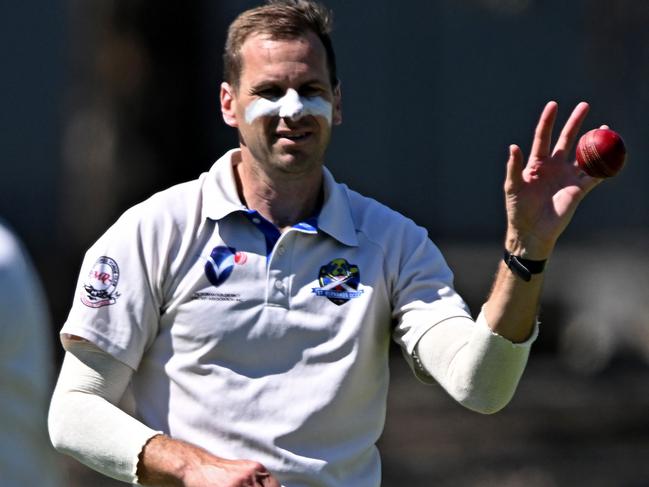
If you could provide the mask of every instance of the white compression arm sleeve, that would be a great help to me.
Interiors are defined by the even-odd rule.
[[[75,458],[86,465],[106,475],[125,482],[137,483],[137,467],[138,457],[147,441],[161,432],[153,430],[126,413],[117,406],[129,383],[133,370],[87,341],[66,342],[67,351],[51,402],[48,423],[51,440],[56,449]]]
[[[468,318],[453,318],[439,323],[424,334],[418,343],[415,352],[415,363],[434,379],[456,400],[469,409],[486,414],[494,413],[506,406],[513,396],[526,365],[531,346],[538,334],[538,322],[532,336],[524,343],[513,343],[492,331],[487,324],[482,311],[474,323]]]

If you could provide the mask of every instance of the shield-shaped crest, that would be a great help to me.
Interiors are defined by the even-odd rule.
[[[340,258],[336,258],[320,268],[319,277],[320,288],[314,288],[312,291],[319,296],[325,296],[332,302],[337,305],[341,305],[361,295],[363,291],[358,289],[360,281],[360,272],[358,266],[348,263],[346,259]]]
[[[212,251],[205,265],[205,273],[210,283],[217,287],[224,283],[228,279],[231,274],[235,264],[235,258],[236,250],[233,248],[225,246],[217,246]]]

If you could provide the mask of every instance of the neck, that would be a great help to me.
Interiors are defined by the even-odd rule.
[[[249,209],[254,209],[282,231],[314,215],[322,204],[323,181],[322,168],[307,174],[295,175],[269,175],[256,165],[242,161],[234,166],[234,172],[240,197]]]

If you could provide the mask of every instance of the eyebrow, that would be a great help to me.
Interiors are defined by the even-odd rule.
[[[281,80],[277,80],[265,79],[267,80],[262,80],[257,83],[251,84],[250,91],[256,91],[265,88],[270,87],[274,87],[283,84]],[[328,80],[321,80],[317,78],[312,78],[300,83],[301,84],[298,86],[314,85],[328,86]]]

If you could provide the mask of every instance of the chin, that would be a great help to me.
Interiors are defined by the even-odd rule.
[[[303,154],[289,154],[285,153],[280,155],[276,159],[276,166],[284,171],[292,173],[307,171],[316,167],[323,166],[320,158]]]

